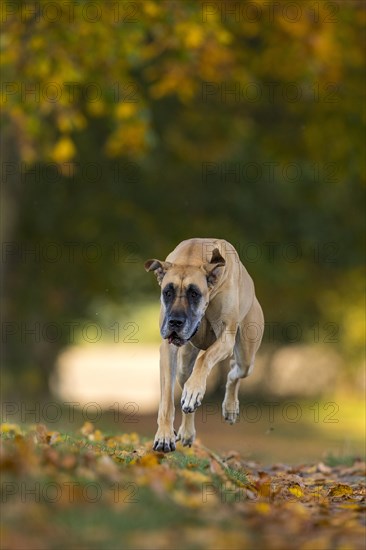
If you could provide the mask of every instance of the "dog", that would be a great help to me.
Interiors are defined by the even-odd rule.
[[[158,415],[158,429],[154,439],[153,450],[167,452],[176,450],[176,441],[181,441],[184,446],[191,446],[196,436],[194,421],[195,410],[200,406],[205,393],[207,378],[212,368],[221,361],[228,360],[230,364],[222,410],[224,420],[233,425],[239,418],[239,407],[238,394],[240,379],[248,376],[253,371],[255,356],[263,336],[264,320],[262,309],[255,295],[254,284],[233,246],[223,239],[194,238],[182,242],[162,261],[150,258],[144,265],[147,272],[154,271],[161,289],[160,333],[163,339],[160,349],[160,375],[161,397]],[[174,387],[176,374],[182,390],[181,405],[183,413],[178,435],[174,430]]]

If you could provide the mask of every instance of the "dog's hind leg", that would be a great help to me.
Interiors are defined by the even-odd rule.
[[[246,377],[252,372],[256,353],[260,345],[262,339],[264,327],[264,322],[263,313],[260,305],[256,298],[254,298],[253,305],[246,316],[241,323],[236,335],[236,339],[234,349],[234,354],[230,362],[231,368],[228,374],[225,395],[222,407],[222,413],[225,421],[231,424],[235,423],[239,418],[239,404],[238,393],[241,379]]]
[[[238,420],[239,416],[239,406],[238,393],[240,382],[242,375],[241,371],[234,356],[230,360],[230,370],[227,379],[225,395],[224,400],[222,406],[222,413],[225,421],[231,424],[233,424]]]
[[[183,389],[185,383],[191,375],[196,359],[200,350],[189,343],[181,347],[178,352],[177,373],[178,377],[178,381],[182,389]],[[181,441],[184,446],[191,446],[195,438],[196,434],[194,420],[195,413],[182,414],[182,422],[177,435],[177,441]]]

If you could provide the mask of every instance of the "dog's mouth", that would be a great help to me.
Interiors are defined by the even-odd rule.
[[[167,337],[169,344],[173,344],[178,347],[179,347],[185,344],[188,341],[178,336],[176,332],[173,332]]]
[[[169,344],[173,344],[178,347],[179,347],[185,344],[193,338],[193,337],[197,332],[200,325],[200,323],[198,323],[195,329],[191,335],[188,339],[185,339],[180,336],[174,331],[167,337]]]

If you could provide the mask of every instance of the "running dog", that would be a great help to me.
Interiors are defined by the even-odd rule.
[[[154,272],[161,287],[160,331],[163,339],[160,349],[160,363],[161,397],[158,416],[158,428],[154,441],[153,450],[167,452],[174,451],[178,440],[185,446],[191,446],[195,438],[194,416],[196,408],[200,406],[205,393],[207,376],[216,364],[227,359],[230,364],[222,410],[225,421],[232,424],[238,420],[239,414],[238,390],[241,378],[245,378],[252,372],[256,353],[261,343],[264,327],[263,313],[255,294],[254,284],[233,246],[225,240],[204,238],[194,238],[182,242],[162,261],[152,259],[145,262],[145,270]],[[182,390],[181,405],[183,413],[182,423],[176,436],[174,429],[174,388],[176,373]]]

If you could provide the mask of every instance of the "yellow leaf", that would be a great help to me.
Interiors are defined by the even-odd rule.
[[[339,507],[344,509],[359,510],[363,510],[363,507],[361,503],[347,502],[344,503],[339,505]]]
[[[259,503],[255,503],[255,507],[256,511],[260,514],[264,514],[265,515],[270,513],[270,508],[271,510],[269,503],[265,502],[257,502]]]
[[[193,483],[199,484],[204,483],[211,482],[211,478],[208,476],[198,471],[184,470],[182,470],[178,473],[187,481]]]
[[[14,424],[12,424],[4,423],[0,425],[0,432],[3,433],[8,433],[13,435],[16,434],[21,435],[22,433],[20,428],[18,425]]]
[[[116,110],[116,114],[119,119],[129,118],[135,114],[137,110],[137,107],[136,103],[129,103],[121,102],[117,105]]]
[[[154,453],[147,453],[139,459],[138,464],[145,467],[151,467],[155,466],[159,463],[158,458]]]
[[[74,157],[76,151],[73,143],[70,138],[65,136],[60,139],[55,146],[52,152],[52,157],[56,162],[60,163],[65,162],[69,160]]]
[[[185,42],[188,48],[194,48],[198,47],[202,44],[204,37],[203,30],[202,32],[202,27],[198,25],[190,25],[187,30],[187,32],[185,35]]]
[[[331,487],[328,493],[328,496],[337,497],[341,497],[348,496],[353,494],[353,491],[351,487],[345,484],[338,484],[333,487]]]
[[[88,112],[92,115],[98,117],[98,116],[102,116],[105,112],[106,111],[106,107],[103,101],[101,100],[97,100],[95,101],[89,101],[87,105]]]
[[[139,443],[139,437],[137,433],[135,432],[133,432],[129,434],[125,433],[115,438],[116,439],[122,444],[130,444],[135,445]]]
[[[222,44],[228,44],[232,42],[232,36],[228,31],[224,29],[220,29],[217,33],[217,37],[219,42]]]
[[[301,485],[296,484],[288,488],[288,491],[292,494],[298,498],[300,498],[305,495],[304,494],[300,486]]]
[[[95,429],[94,425],[90,422],[88,421],[84,423],[84,424],[80,430],[82,434],[82,435],[87,436],[93,433]]]
[[[96,430],[94,433],[94,437],[93,440],[96,441],[102,441],[104,439],[102,434],[100,430]]]
[[[122,450],[123,451],[118,451],[118,455],[114,455],[113,458],[118,462],[127,460],[130,456],[131,455],[128,451]]]
[[[151,1],[146,1],[142,3],[143,9],[146,14],[151,17],[157,16],[160,12],[161,11],[160,6],[158,6],[155,2]]]

